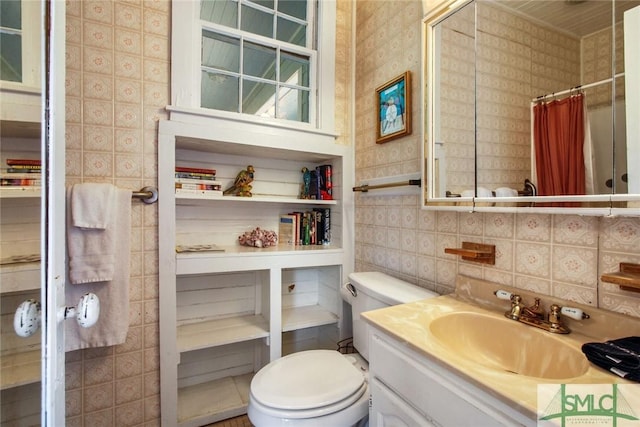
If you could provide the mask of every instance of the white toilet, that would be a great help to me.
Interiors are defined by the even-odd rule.
[[[343,354],[333,350],[313,350],[294,353],[271,362],[256,373],[251,383],[248,410],[248,415],[253,425],[260,427],[283,426],[306,427],[342,427],[366,425],[368,420],[369,400],[368,373],[368,325],[360,319],[360,313],[375,309],[434,297],[438,294],[378,272],[361,272],[350,274],[348,283],[342,286],[341,293],[344,300],[351,304],[353,327],[353,344],[360,354]]]

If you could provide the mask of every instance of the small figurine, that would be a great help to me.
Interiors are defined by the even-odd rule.
[[[308,168],[304,167],[303,167],[301,171],[303,175],[303,183],[301,187],[301,191],[300,196],[301,199],[309,199],[310,197],[310,188],[311,174]]]
[[[251,194],[252,187],[250,184],[253,180],[255,171],[253,165],[248,165],[247,168],[239,172],[236,177],[233,185],[222,193],[225,195],[234,195],[242,197],[252,197],[252,192]]]

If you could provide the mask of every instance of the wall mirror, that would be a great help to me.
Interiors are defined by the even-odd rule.
[[[591,208],[608,208],[615,202],[640,199],[640,171],[634,171],[633,162],[640,150],[640,137],[627,126],[640,118],[637,97],[626,96],[639,78],[635,58],[625,57],[624,41],[634,37],[629,24],[640,9],[640,0],[459,0],[431,13],[425,20],[424,106],[425,116],[424,155],[425,202],[427,206],[491,207],[524,206]]]

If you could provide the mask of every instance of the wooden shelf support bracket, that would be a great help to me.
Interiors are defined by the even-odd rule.
[[[457,255],[461,256],[463,260],[488,264],[495,265],[495,245],[486,244],[469,242],[462,242],[462,248],[445,248],[445,253]]]
[[[628,263],[623,262],[619,264],[619,272],[606,273],[601,276],[601,280],[604,282],[613,283],[619,285],[621,290],[636,292],[640,292],[640,264]]]

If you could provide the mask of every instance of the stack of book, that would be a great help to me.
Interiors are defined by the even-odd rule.
[[[216,169],[181,167],[175,166],[175,191],[176,195],[187,195],[191,197],[210,198],[218,198],[223,196],[221,182],[216,181]]]
[[[42,184],[41,175],[41,161],[32,159],[6,159],[7,168],[0,173],[0,186],[4,189],[39,189]]]
[[[279,233],[279,240],[280,244],[298,245],[331,245],[331,212],[329,208],[315,208],[311,211],[301,212],[294,212],[280,216]]]
[[[309,198],[319,200],[333,200],[332,193],[332,165],[321,165],[310,171]]]

